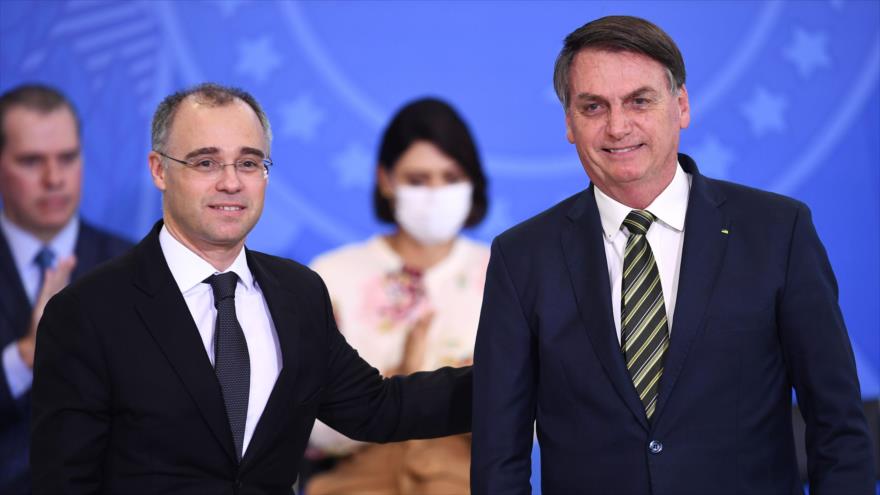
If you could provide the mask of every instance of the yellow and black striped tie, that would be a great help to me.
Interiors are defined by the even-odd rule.
[[[664,359],[669,343],[667,316],[659,274],[654,256],[645,235],[655,218],[649,211],[632,210],[622,224],[630,231],[624,255],[621,307],[621,341],[627,367],[637,392],[645,408],[647,417],[651,418],[655,410],[660,380],[663,370]]]

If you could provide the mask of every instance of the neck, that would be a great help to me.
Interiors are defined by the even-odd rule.
[[[675,175],[677,166],[659,180],[618,184],[603,184],[601,187],[596,184],[605,194],[620,203],[633,209],[644,210],[669,186]]]
[[[405,266],[421,271],[425,271],[437,264],[448,256],[452,249],[455,239],[453,239],[445,243],[434,245],[425,245],[420,243],[404,231],[399,228],[394,234],[384,237],[394,252],[402,259]]]
[[[165,226],[170,235],[190,250],[206,261],[219,272],[223,272],[229,268],[235,260],[240,252],[244,244],[243,239],[232,246],[228,245],[211,245],[213,244],[198,245],[192,242],[180,234],[174,224],[165,220]]]
[[[4,209],[0,213],[9,223],[33,236],[45,245],[49,244],[71,220],[69,218],[60,228],[33,228],[22,225],[22,223],[13,218],[8,215],[8,211]]]
[[[49,230],[31,231],[29,232],[38,239],[45,245],[47,245],[57,236],[61,229],[56,229],[54,230]]]

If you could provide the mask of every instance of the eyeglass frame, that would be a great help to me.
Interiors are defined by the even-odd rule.
[[[202,173],[197,171],[197,167],[196,165],[190,162],[172,157],[158,150],[152,150],[162,157],[183,165],[192,170]],[[259,161],[264,165],[263,177],[264,179],[268,177],[270,167],[275,163],[269,158],[264,158]],[[217,162],[219,166],[218,172],[222,171],[227,166],[233,166],[236,172],[240,172],[240,169],[236,166],[237,162],[227,163],[223,163],[218,160],[210,159],[211,160]]]

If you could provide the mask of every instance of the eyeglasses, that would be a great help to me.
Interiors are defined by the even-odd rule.
[[[272,159],[259,159],[252,157],[245,157],[237,159],[235,162],[226,164],[222,163],[215,159],[208,157],[199,157],[188,160],[181,160],[167,155],[161,152],[154,150],[156,153],[165,158],[181,164],[194,171],[207,176],[213,176],[218,174],[225,167],[229,165],[234,166],[236,172],[246,177],[254,177],[261,176],[264,178],[268,176],[269,169],[273,164]]]

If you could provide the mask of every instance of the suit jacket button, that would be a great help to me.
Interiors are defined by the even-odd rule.
[[[663,444],[660,442],[656,440],[652,440],[649,444],[648,446],[649,450],[652,454],[659,454],[662,452],[663,448]]]

